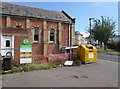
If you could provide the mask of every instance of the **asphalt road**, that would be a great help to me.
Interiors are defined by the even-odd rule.
[[[118,59],[120,56],[107,54],[105,53],[98,53],[98,59],[100,59],[109,61],[118,62]],[[120,62],[120,61],[119,60],[119,62]]]
[[[100,60],[96,63],[84,65],[82,65],[78,67],[72,66],[74,67],[63,67],[54,69],[46,70],[39,71],[25,72],[20,73],[12,74],[3,75],[0,79],[2,82],[2,87],[118,87],[118,56],[114,55],[110,55],[103,53],[98,53],[98,57]]]
[[[62,67],[54,69],[47,70],[35,71],[29,72],[25,72],[13,74],[3,75],[1,81],[2,79],[2,87],[118,87],[118,67],[117,62],[109,62],[101,60],[99,60],[97,61],[99,62],[90,64],[82,65],[78,67],[72,66],[74,67]]]

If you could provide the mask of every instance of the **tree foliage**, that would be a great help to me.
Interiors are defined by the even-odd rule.
[[[104,48],[106,51],[107,47],[107,44],[110,38],[114,36],[115,36],[115,30],[116,24],[114,20],[113,22],[113,19],[108,18],[110,17],[105,17],[101,16],[101,20],[97,19],[93,21],[94,23],[91,31],[92,35],[92,36],[94,39],[100,41],[98,42],[103,42],[104,44]]]

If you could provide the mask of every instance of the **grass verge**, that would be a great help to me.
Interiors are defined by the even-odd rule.
[[[111,53],[112,55],[116,55],[120,56],[120,53]]]
[[[19,65],[21,64],[17,65],[12,65],[12,69],[8,71],[6,71],[2,70],[2,74],[8,74],[21,72],[25,72],[34,71],[41,70],[45,70],[53,68],[56,68],[64,64],[61,64],[64,62],[57,61],[55,62],[46,63],[38,64],[25,64]]]
[[[117,51],[109,50],[99,50],[98,48],[98,52],[115,52]]]

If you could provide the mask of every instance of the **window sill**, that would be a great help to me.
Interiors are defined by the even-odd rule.
[[[33,44],[38,44],[39,42],[38,41],[34,41]]]
[[[50,40],[49,44],[55,44],[55,42],[51,41]]]
[[[50,43],[48,44],[55,45],[55,43],[54,43]]]

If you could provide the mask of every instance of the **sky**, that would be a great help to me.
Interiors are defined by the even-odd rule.
[[[113,18],[114,21],[116,21],[116,30],[118,27],[117,28],[118,22],[118,2],[8,2],[11,3],[22,5],[33,7],[41,8],[46,9],[58,11],[62,11],[63,10],[69,14],[72,18],[76,18],[75,31],[80,31],[82,33],[84,37],[85,37],[89,35],[85,33],[87,32],[86,29],[87,27],[88,29],[89,25],[89,18],[92,18],[90,17],[100,19],[102,15],[103,16],[106,16],[112,18]]]

